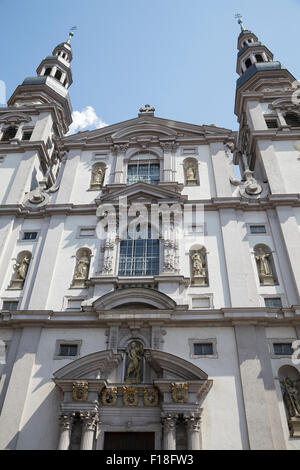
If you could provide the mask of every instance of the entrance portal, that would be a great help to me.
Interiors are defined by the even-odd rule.
[[[104,443],[104,450],[155,450],[155,433],[153,432],[105,432]]]

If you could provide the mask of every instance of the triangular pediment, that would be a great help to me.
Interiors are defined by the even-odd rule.
[[[180,193],[158,186],[156,186],[141,182],[139,182],[132,185],[124,187],[125,188],[114,190],[110,189],[109,193],[103,195],[96,199],[97,204],[108,203],[119,203],[120,199],[127,198],[128,203],[138,202],[143,203],[152,203],[175,202],[184,202],[187,198],[186,196],[182,196]]]
[[[118,143],[123,141],[132,142],[146,141],[153,143],[163,141],[171,141],[177,139],[189,137],[199,138],[203,138],[214,135],[219,136],[227,136],[232,134],[231,130],[220,128],[214,125],[198,125],[192,124],[150,116],[139,116],[139,117],[95,130],[82,132],[69,136],[63,137],[63,142],[68,143],[83,143],[93,145],[99,143]]]

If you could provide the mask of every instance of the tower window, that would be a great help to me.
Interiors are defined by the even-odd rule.
[[[251,59],[249,57],[245,62],[245,67],[246,65],[247,69],[250,67],[251,67],[252,63]]]
[[[288,113],[285,115],[285,119],[288,126],[295,127],[300,127],[300,118],[298,114],[294,113]]]
[[[26,130],[28,131],[24,131],[22,136],[22,140],[25,141],[29,141],[31,139],[32,133],[34,131],[30,130]]]
[[[9,141],[15,137],[17,133],[17,127],[13,126],[11,126],[6,129],[5,129],[1,140],[4,142],[8,142]]]
[[[46,68],[45,73],[44,71],[44,76],[49,76],[51,74],[51,70],[53,69],[50,68]]]
[[[259,63],[264,62],[264,60],[262,56],[263,55],[258,54],[256,56],[255,54],[256,61]]]
[[[268,129],[272,129],[280,127],[278,126],[278,122],[277,119],[266,119],[265,122],[266,120],[266,124],[268,128]]]
[[[55,78],[58,80],[60,80],[62,76],[62,72],[59,70],[57,70],[55,74]]]

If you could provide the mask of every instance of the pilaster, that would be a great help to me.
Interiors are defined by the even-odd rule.
[[[61,239],[63,235],[65,219],[66,215],[58,215],[52,217],[50,222],[43,249],[36,273],[35,282],[28,305],[28,309],[35,310],[43,309],[42,310],[47,309],[47,302],[51,292],[51,287],[57,258],[59,254]]]
[[[264,330],[258,329],[253,325],[235,325],[236,340],[244,404],[248,434],[249,444],[251,450],[273,450],[285,448],[284,440],[281,426],[280,417],[276,395],[274,380],[272,376],[272,369],[269,354],[267,348],[267,342]]]
[[[0,429],[5,430],[0,433],[0,448],[10,450],[17,449],[18,436],[22,429],[22,418],[26,405],[28,395],[28,391],[32,376],[32,372],[35,362],[36,354],[40,339],[41,332],[41,328],[28,327],[23,329],[21,338],[18,346],[18,350],[12,371],[2,410],[0,417]]]
[[[279,220],[281,230],[288,257],[290,268],[291,274],[297,289],[297,293],[298,301],[295,303],[300,304],[300,265],[299,261],[300,245],[300,234],[299,229],[293,210],[290,206],[277,206],[276,210]]]
[[[228,169],[228,164],[225,155],[224,144],[219,142],[214,143],[210,143],[210,149],[212,161],[216,190],[216,197],[232,197],[232,191],[230,181],[230,175]]]

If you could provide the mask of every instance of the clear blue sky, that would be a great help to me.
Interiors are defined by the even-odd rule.
[[[26,76],[35,76],[35,70],[43,58],[51,53],[55,45],[66,39],[70,26],[77,25],[78,29],[72,43],[74,58],[72,65],[74,83],[70,89],[73,110],[81,111],[88,106],[92,106],[103,121],[110,124],[136,117],[140,106],[148,103],[156,108],[156,116],[198,124],[216,124],[222,127],[237,129],[237,122],[233,111],[235,99],[237,39],[240,29],[234,18],[235,12],[240,12],[244,18],[245,27],[255,32],[259,38],[290,71],[296,78],[300,80],[299,39],[300,0],[183,0],[0,0],[1,36],[1,66],[0,79],[6,81],[8,97]]]

